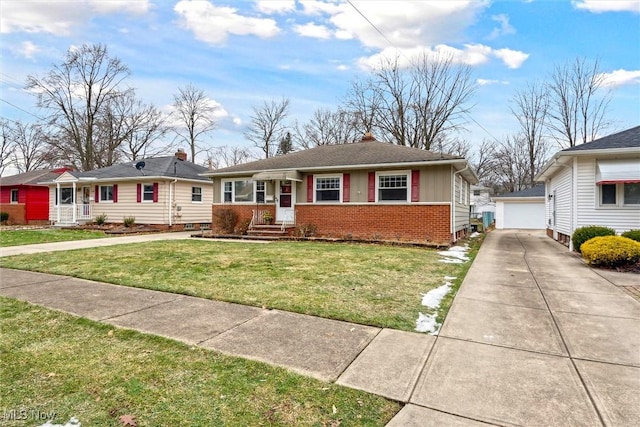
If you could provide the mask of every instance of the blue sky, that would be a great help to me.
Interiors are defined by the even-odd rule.
[[[68,48],[87,43],[106,43],[111,55],[119,58],[132,69],[129,84],[136,88],[139,98],[167,111],[178,88],[190,83],[203,90],[218,107],[218,127],[208,138],[212,146],[251,146],[243,135],[253,107],[268,101],[290,98],[290,118],[305,123],[317,108],[337,108],[353,80],[367,75],[370,66],[381,56],[409,54],[423,50],[449,52],[459,61],[472,65],[474,79],[479,83],[467,127],[459,136],[477,146],[484,138],[500,138],[517,130],[517,123],[508,106],[516,91],[528,83],[547,80],[554,67],[579,57],[598,61],[613,93],[608,116],[614,123],[611,132],[640,124],[640,1],[590,0],[562,1],[461,1],[359,1],[307,0],[256,1],[68,0],[3,0],[0,4],[0,115],[5,118],[32,121],[43,113],[35,107],[36,98],[22,88],[28,74],[43,76],[55,62],[59,64]],[[362,14],[386,36],[381,36]]]

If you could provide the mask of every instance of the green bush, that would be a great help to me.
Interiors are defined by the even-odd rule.
[[[582,244],[582,255],[586,261],[590,264],[613,267],[628,265],[640,261],[640,243],[626,237],[618,236],[600,236],[593,238]]]
[[[584,226],[576,229],[572,236],[573,247],[576,252],[581,252],[581,245],[587,241],[595,237],[600,236],[616,236],[615,230],[607,227],[599,226]]]
[[[97,225],[104,225],[106,222],[108,218],[109,217],[105,214],[103,213],[97,216],[96,215],[95,221]]]
[[[626,237],[638,242],[640,242],[640,229],[633,229],[622,233],[623,238],[624,237]]]
[[[0,223],[4,223],[8,222],[9,217],[9,213],[7,212],[0,212]]]
[[[124,217],[123,222],[125,227],[132,227],[135,223],[135,217],[131,216],[127,217]]]

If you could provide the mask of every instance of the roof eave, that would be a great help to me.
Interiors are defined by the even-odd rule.
[[[251,175],[258,172],[267,171],[272,171],[295,170],[302,172],[317,171],[353,170],[387,168],[404,168],[418,166],[445,165],[450,164],[467,164],[467,159],[445,159],[441,160],[432,160],[412,162],[379,163],[375,164],[342,165],[328,166],[297,167],[285,168],[261,169],[256,169],[226,172],[220,172],[216,171],[206,172],[198,175],[214,178],[221,176],[242,176]]]
[[[557,168],[562,166],[557,164],[559,161],[564,164],[564,161],[559,159],[563,158],[568,160],[573,157],[586,156],[593,156],[595,155],[600,156],[615,155],[635,153],[636,154],[640,154],[640,147],[625,147],[623,148],[595,149],[571,151],[561,151],[556,153],[543,167],[539,173],[535,176],[534,180],[538,182],[543,182],[545,181],[555,174]]]

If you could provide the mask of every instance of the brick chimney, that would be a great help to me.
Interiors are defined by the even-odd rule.
[[[366,132],[361,139],[361,142],[373,141],[377,141],[376,140],[372,135],[371,132]]]
[[[182,149],[178,149],[176,153],[175,152],[175,157],[182,161],[186,161],[187,159],[187,153]]]

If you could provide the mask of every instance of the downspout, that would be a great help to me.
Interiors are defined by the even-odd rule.
[[[453,239],[453,243],[457,241],[456,222],[456,217],[455,213],[456,209],[455,188],[456,184],[456,176],[461,173],[470,168],[468,162],[464,169],[454,172],[453,177],[452,193],[451,200],[452,211],[451,220],[451,226]],[[462,192],[462,187],[461,190]]]
[[[173,226],[172,225],[173,212],[172,210],[173,198],[172,185],[174,186],[178,179],[176,177],[173,182],[169,182],[169,201],[168,205],[169,223],[169,227]]]

